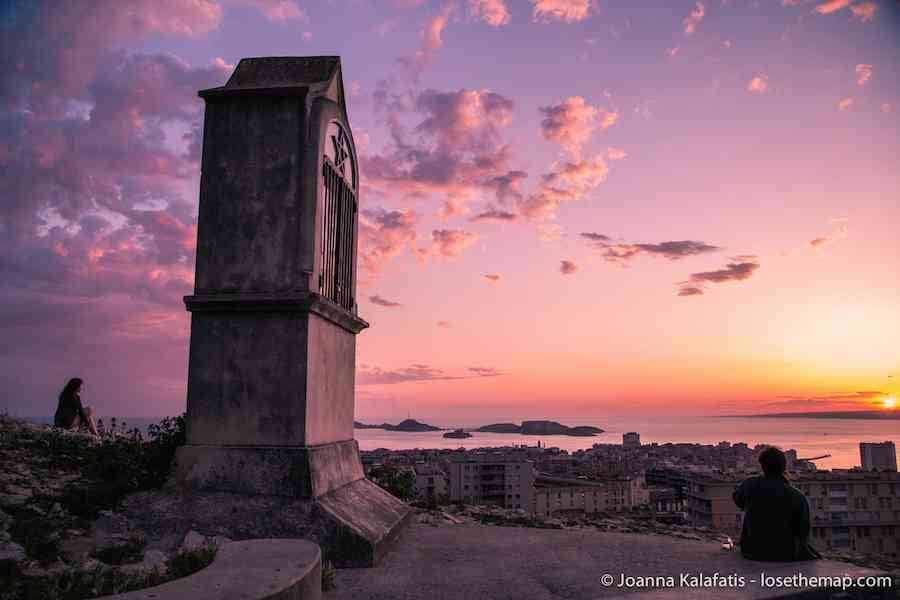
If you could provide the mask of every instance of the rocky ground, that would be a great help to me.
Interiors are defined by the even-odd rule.
[[[86,434],[71,432],[0,418],[0,579],[0,600],[26,598],[75,598],[132,589],[182,575],[210,562],[217,546],[227,540],[206,537],[192,531],[178,539],[152,540],[116,511],[119,492],[129,489],[133,482],[116,485],[117,472],[99,473],[84,462],[96,459],[103,443]]]

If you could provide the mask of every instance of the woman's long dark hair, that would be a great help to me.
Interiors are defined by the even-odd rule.
[[[84,381],[80,378],[76,377],[71,379],[70,379],[61,392],[59,396],[59,401],[61,402],[65,399],[71,398],[75,394]]]

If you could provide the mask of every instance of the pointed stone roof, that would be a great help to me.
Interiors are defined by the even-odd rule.
[[[310,56],[308,57],[261,57],[241,59],[225,86],[200,91],[199,95],[206,99],[218,96],[236,94],[253,94],[258,93],[291,95],[305,93],[315,96],[325,96],[338,103],[346,113],[346,108],[339,56]]]
[[[241,59],[235,70],[224,87],[228,89],[247,88],[297,87],[305,87],[330,83],[340,68],[340,56],[311,56],[309,57],[266,57]]]

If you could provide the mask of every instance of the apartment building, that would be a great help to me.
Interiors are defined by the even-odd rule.
[[[892,557],[900,557],[900,473],[887,471],[869,472],[858,470],[813,473],[797,475],[793,482],[796,487],[806,495],[810,505],[812,524],[811,541],[816,548],[843,550]]]
[[[480,453],[468,452],[465,456],[455,457],[449,462],[450,501],[475,504],[491,504],[511,509],[533,510],[535,473],[533,461],[526,458],[524,453],[496,453],[490,452]]]
[[[792,484],[806,496],[810,507],[812,544],[821,550],[833,549],[891,557],[900,557],[900,473],[887,471],[870,472],[858,470],[839,470],[792,474]],[[714,527],[732,535],[739,535],[743,515],[733,503],[732,493],[740,479],[687,473],[685,495],[688,518],[694,524]]]
[[[640,448],[641,444],[640,438],[640,434],[636,432],[627,432],[623,434],[623,447],[628,448]]]
[[[568,478],[539,475],[535,482],[533,513],[539,516],[576,515],[627,510],[649,504],[649,493],[642,477],[627,477],[598,481],[576,478]]]
[[[881,471],[885,470],[897,472],[898,468],[895,445],[891,440],[879,443],[868,443],[862,442],[859,444],[862,469],[868,471]]]
[[[449,486],[447,474],[435,464],[431,463],[420,462],[414,465],[415,477],[415,490],[417,499],[423,501],[431,501],[438,502],[445,501],[449,496]]]
[[[734,477],[719,476],[689,472],[685,473],[684,502],[688,520],[695,525],[712,527],[733,536],[738,536],[742,525],[743,513],[738,509],[733,500],[733,493],[740,480]]]

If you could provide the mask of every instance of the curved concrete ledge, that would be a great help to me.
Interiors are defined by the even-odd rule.
[[[722,550],[719,543],[679,539],[667,536],[604,532],[586,528],[561,530],[473,525],[432,525],[416,523],[409,527],[402,542],[382,562],[369,570],[339,569],[335,589],[324,594],[325,600],[454,600],[458,599],[595,600],[614,598],[625,600],[730,600],[788,598],[795,600],[896,600],[895,587],[851,588],[845,591],[798,582],[778,587],[762,582],[763,572],[769,578],[802,575],[807,578],[879,576],[883,574],[844,563],[821,561],[801,563],[762,563],[745,560],[739,554]],[[629,581],[619,585],[622,575],[646,578],[672,578],[671,586],[668,581]],[[734,581],[694,582],[689,578],[715,575],[725,578],[733,575]]]
[[[195,574],[151,588],[105,597],[114,600],[237,600],[321,600],[321,554],[318,545],[305,540],[291,539],[261,539],[229,543],[220,548],[213,563]]]

